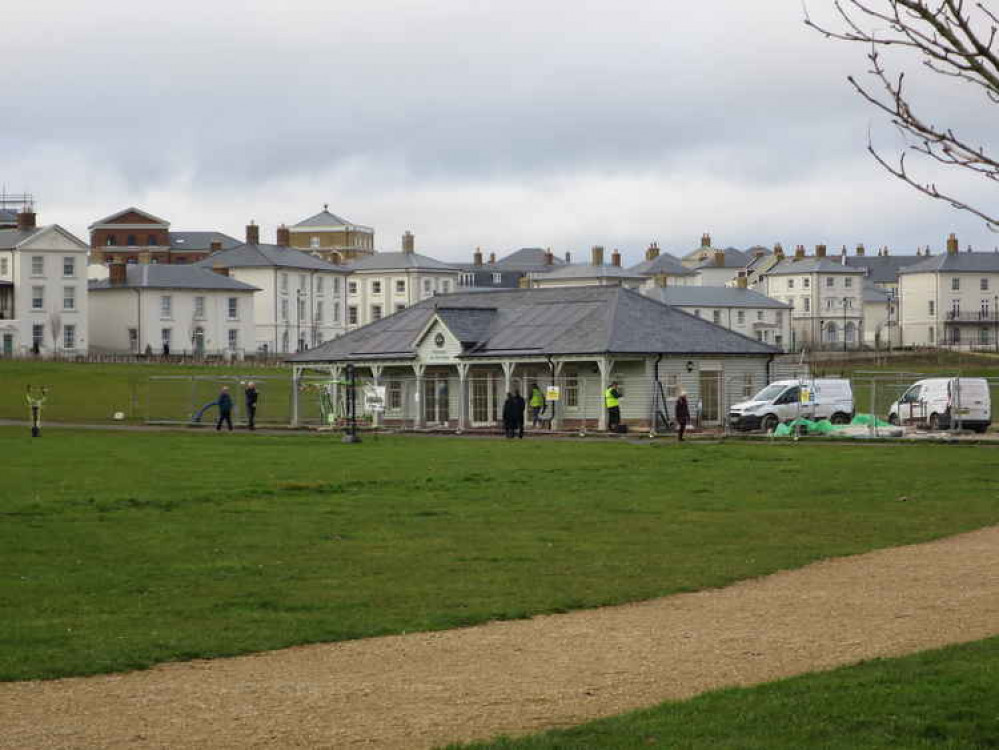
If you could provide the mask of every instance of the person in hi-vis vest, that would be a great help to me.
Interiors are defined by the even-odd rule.
[[[618,389],[617,385],[617,381],[612,381],[604,394],[605,404],[607,411],[608,422],[607,427],[609,431],[616,431],[620,423],[620,402],[621,394]]]

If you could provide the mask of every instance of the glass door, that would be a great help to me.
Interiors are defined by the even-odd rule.
[[[700,378],[701,421],[705,424],[716,424],[720,421],[721,407],[721,379],[722,373],[718,371],[700,371]]]

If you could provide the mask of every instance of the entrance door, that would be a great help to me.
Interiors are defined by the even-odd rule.
[[[498,384],[497,379],[491,376],[479,378],[473,378],[470,382],[470,405],[471,421],[473,426],[486,426],[495,424],[497,420],[497,396]]]
[[[4,356],[8,357],[13,356],[13,335],[8,333],[3,335],[2,351]]]
[[[721,381],[722,373],[718,371],[700,371],[700,382],[701,420],[704,425],[716,424],[720,421],[721,409]]]
[[[448,407],[449,399],[447,378],[442,376],[428,376],[424,382],[424,421],[426,425],[445,424],[449,421],[449,411]]]

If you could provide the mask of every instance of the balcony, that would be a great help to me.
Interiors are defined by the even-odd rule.
[[[999,320],[999,311],[987,310],[982,310],[970,312],[963,312],[955,310],[947,311],[944,318],[946,322],[961,323],[981,323],[996,324]]]

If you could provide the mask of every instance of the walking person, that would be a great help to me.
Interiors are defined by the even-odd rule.
[[[517,406],[513,394],[508,392],[503,407],[502,415],[504,428],[505,437],[509,439],[514,438],[517,424],[516,410]]]
[[[613,432],[617,432],[620,425],[620,400],[622,395],[618,387],[617,381],[612,381],[604,394],[605,405],[607,412],[607,421],[608,431]]]
[[[536,384],[533,386],[529,402],[532,418],[532,427],[537,428],[542,422],[541,416],[545,410],[546,404],[545,398],[538,385]]]
[[[513,396],[514,400],[515,420],[515,430],[519,439],[522,439],[524,435],[525,411],[526,406],[525,399],[520,395],[519,391],[515,391]]]
[[[690,421],[690,412],[686,391],[680,390],[674,409],[678,428],[678,441],[681,442],[684,440],[684,435],[686,426]]]
[[[233,402],[227,386],[223,386],[217,401],[219,411],[219,415],[216,427],[216,431],[221,431],[223,421],[227,424],[229,432],[233,430],[232,418],[231,418]]]
[[[245,402],[248,424],[248,429],[252,431],[255,430],[255,419],[258,397],[258,393],[254,382],[250,381],[247,385],[244,392]]]

